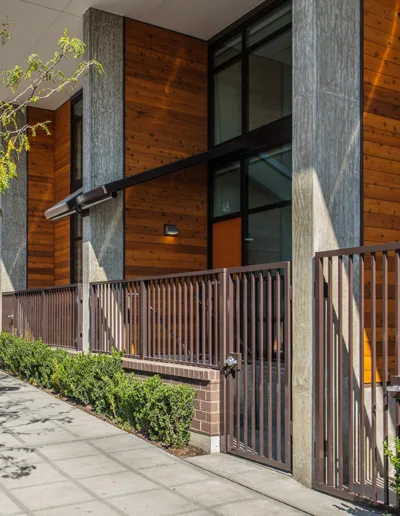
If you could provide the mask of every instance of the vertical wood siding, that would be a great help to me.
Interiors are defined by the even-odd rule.
[[[70,194],[70,175],[71,143],[71,107],[70,100],[61,106],[56,112],[55,121],[55,176],[54,203],[57,203]],[[64,285],[70,283],[70,216],[54,222],[55,268],[55,285]]]
[[[130,176],[207,150],[207,46],[205,42],[131,20],[126,19],[125,35],[125,175]],[[130,278],[140,275],[169,273],[205,269],[207,265],[207,167],[201,166],[183,171],[125,190],[125,277]],[[163,233],[165,223],[176,224],[179,230],[179,237],[165,237]]]
[[[369,244],[395,241],[400,240],[400,39],[400,22],[398,14],[400,3],[395,0],[364,0],[364,153],[364,243]]]
[[[400,241],[400,21],[399,16],[400,0],[364,0],[364,125],[363,129],[364,245]],[[366,260],[365,283],[365,321],[366,325],[364,337],[365,367],[365,383],[371,383],[371,286],[370,260]],[[377,330],[376,332],[378,365],[382,360],[382,285],[381,254],[377,258]],[[394,318],[393,305],[394,293],[389,292],[389,345],[394,337]],[[394,261],[389,258],[389,275],[394,273]],[[389,356],[389,363],[393,362],[395,356]],[[378,372],[376,381],[382,381]],[[392,355],[394,347],[390,346]]]
[[[46,220],[43,212],[70,194],[70,102],[66,102],[57,111],[52,111],[35,108],[28,108],[28,122],[32,125],[38,122],[50,121],[49,128],[51,134],[47,135],[39,129],[36,137],[30,137],[31,149],[28,153],[28,279],[27,284],[29,289],[66,284],[70,284],[70,223],[69,218],[54,222]]]
[[[43,130],[38,130],[36,136],[30,139],[31,149],[28,153],[28,278],[27,284],[29,289],[50,286],[54,286],[54,223],[45,219],[44,212],[54,204],[54,173],[55,115],[54,111],[32,108],[28,108],[28,124],[33,125],[39,122],[50,121],[49,128],[52,135],[46,135]]]

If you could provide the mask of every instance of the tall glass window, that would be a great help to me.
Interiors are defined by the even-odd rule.
[[[292,106],[292,4],[290,0],[271,10],[263,17],[258,17],[255,22],[237,29],[237,33],[218,44],[212,49],[213,83],[213,144],[216,145],[263,126],[291,114]]]
[[[240,219],[242,245],[241,250],[242,265],[252,265],[290,260],[292,251],[292,220],[291,211],[292,189],[292,151],[291,140],[292,86],[292,0],[283,0],[279,3],[274,1],[251,20],[247,20],[210,48],[210,84],[212,89],[210,107],[210,145],[218,145],[246,134],[236,158],[231,156],[231,161],[215,164],[212,176],[213,188],[209,203],[213,203],[212,222],[218,223],[229,218]]]
[[[214,133],[215,137],[215,145],[238,136],[242,133],[242,113],[241,109],[242,101],[242,85],[241,62],[238,62],[216,73],[214,77],[214,105],[215,127]]]
[[[249,215],[248,222],[248,235],[246,239],[246,265],[252,265],[285,261],[290,261],[292,253],[291,226],[291,205],[254,213]]]
[[[218,217],[240,212],[241,206],[241,168],[240,161],[227,166],[219,168],[214,172],[214,217]]]
[[[244,265],[252,265],[291,260],[292,246],[292,221],[291,210],[292,188],[292,148],[290,143],[280,147],[258,152],[233,163],[215,169],[213,175],[213,217],[215,222],[229,218],[241,218],[243,255]]]
[[[82,95],[78,95],[71,103],[71,141],[72,145],[71,160],[71,193],[73,193],[82,187],[83,183],[83,104]],[[82,282],[82,255],[83,233],[83,223],[81,214],[76,214],[71,217],[71,283],[77,283]]]
[[[259,208],[263,206],[286,201],[290,201],[292,197],[292,149],[290,144],[270,151],[261,152],[249,159],[248,172],[248,205],[249,209]]]
[[[249,56],[249,130],[255,129],[292,113],[292,35],[290,29],[252,51]]]

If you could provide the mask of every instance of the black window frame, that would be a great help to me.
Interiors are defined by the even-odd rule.
[[[75,141],[74,109],[75,105],[79,102],[83,101],[83,91],[82,89],[74,94],[70,101],[70,192],[71,194],[83,187],[83,177],[79,180],[75,180],[75,154],[76,150]],[[77,218],[83,216],[80,214],[75,214],[71,216],[70,223],[70,283],[73,284],[77,283],[76,274],[77,269],[75,255],[76,243],[81,240],[83,246],[83,234],[80,238],[76,236],[75,225]],[[82,143],[82,162],[83,160],[83,141]]]
[[[240,136],[215,145],[215,103],[214,80],[215,74],[237,62],[242,61],[242,97],[241,101],[242,133],[251,140],[251,137],[269,126],[274,127],[275,133],[274,141],[268,141],[255,152],[249,152],[236,157],[235,155],[210,162],[208,172],[208,268],[212,268],[212,238],[213,224],[222,221],[241,217],[242,226],[241,251],[242,265],[247,265],[246,261],[247,255],[246,240],[249,230],[249,215],[292,205],[292,200],[283,201],[248,209],[248,181],[249,159],[261,152],[267,152],[292,143],[292,115],[288,115],[257,128],[249,131],[249,57],[252,52],[280,35],[292,29],[292,23],[287,24],[277,31],[261,39],[252,45],[246,46],[246,41],[248,30],[253,24],[287,2],[287,0],[267,0],[266,2],[241,19],[235,22],[232,26],[210,40],[209,44],[208,65],[208,149],[215,148],[240,138]],[[214,174],[215,170],[236,161],[240,162],[241,185],[240,198],[240,211],[219,216],[214,216]],[[214,51],[224,43],[233,38],[241,33],[242,43],[242,48],[241,52],[219,65],[214,67]]]
[[[249,131],[249,57],[253,52],[278,36],[292,29],[292,24],[291,22],[282,27],[277,31],[261,39],[252,45],[247,46],[246,43],[248,29],[261,18],[265,17],[271,12],[287,2],[287,0],[278,0],[272,1],[268,0],[261,11],[250,17],[245,17],[241,25],[233,28],[227,32],[220,38],[214,39],[209,45],[208,72],[208,90],[209,94],[208,101],[208,146],[211,148],[230,141],[230,139],[215,145],[215,95],[214,80],[215,74],[241,61],[242,76],[241,107],[242,135],[250,133],[261,128],[259,127]],[[242,50],[236,55],[219,65],[215,67],[213,61],[214,51],[224,43],[228,41],[238,34],[241,34],[242,42]],[[271,122],[272,123],[279,121],[279,120]]]

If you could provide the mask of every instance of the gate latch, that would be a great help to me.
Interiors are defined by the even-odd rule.
[[[232,370],[240,370],[242,362],[241,357],[241,353],[230,353],[228,357],[225,359],[224,363],[227,369]]]
[[[400,376],[391,376],[390,381],[391,385],[387,387],[387,391],[392,393],[392,398],[396,399],[396,401],[400,402]]]

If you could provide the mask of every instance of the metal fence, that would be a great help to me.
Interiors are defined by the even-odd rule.
[[[227,316],[227,336],[228,354],[237,359],[240,365],[232,370],[227,379],[227,433],[227,450],[228,452],[291,472],[292,455],[291,450],[291,293],[290,262],[282,262],[269,265],[229,269],[227,285],[229,310]]]
[[[399,334],[400,314],[400,243],[395,243],[321,253],[317,253],[315,260],[316,300],[316,468],[315,482],[317,489],[352,500],[363,499],[397,507],[398,503],[395,491],[391,486],[395,473],[385,456],[383,442],[387,441],[393,447],[395,437],[399,435],[400,414],[399,403],[390,395],[391,388],[400,378]]]
[[[31,339],[41,339],[48,345],[82,350],[82,284],[64,286],[7,293],[2,294],[3,309],[2,314],[2,331]]]
[[[182,274],[142,278],[136,280],[114,281],[94,283],[90,285],[91,338],[91,350],[101,352],[111,352],[112,349],[123,350],[127,356],[210,367],[219,367],[219,322],[222,307],[221,303],[220,280],[221,270],[213,270]]]

